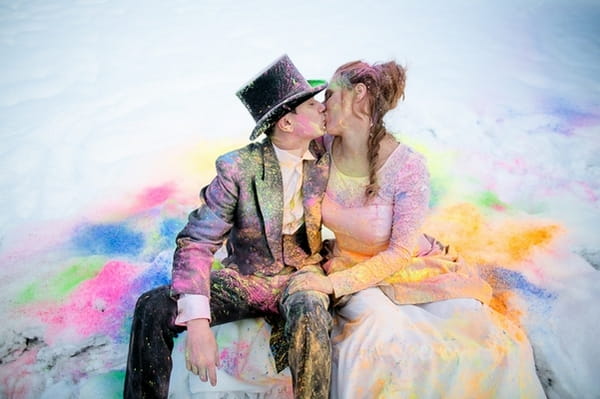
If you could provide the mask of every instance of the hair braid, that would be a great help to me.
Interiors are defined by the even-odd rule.
[[[369,183],[366,188],[365,193],[368,201],[377,195],[380,187],[377,178],[377,166],[379,159],[379,148],[380,144],[387,132],[382,119],[380,119],[370,127],[368,142],[367,157],[369,164]]]

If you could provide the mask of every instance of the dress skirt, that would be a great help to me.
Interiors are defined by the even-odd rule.
[[[331,398],[347,399],[352,398],[395,398],[443,399],[485,398],[546,398],[536,373],[532,350],[526,335],[506,318],[474,299],[453,299],[417,305],[395,305],[377,288],[370,288],[353,295],[347,303],[337,311],[336,323],[332,334],[333,346],[333,373]]]

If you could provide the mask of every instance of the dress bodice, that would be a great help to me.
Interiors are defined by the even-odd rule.
[[[335,160],[331,157],[329,180],[322,207],[323,224],[336,235],[336,250],[341,254],[350,257],[357,262],[372,256],[388,248],[392,234],[392,227],[404,226],[401,240],[403,245],[411,245],[416,230],[421,226],[410,226],[406,216],[424,214],[427,209],[427,202],[424,198],[410,195],[410,190],[427,191],[428,179],[425,168],[419,168],[420,175],[415,176],[412,164],[416,162],[422,159],[408,147],[400,143],[377,172],[380,189],[376,197],[368,201],[366,199],[365,190],[369,182],[368,177],[359,177],[349,176],[340,171],[336,165]],[[333,137],[327,137],[325,141],[327,149],[331,152]],[[411,174],[410,179],[412,187],[408,187],[402,179],[409,176],[406,174]]]

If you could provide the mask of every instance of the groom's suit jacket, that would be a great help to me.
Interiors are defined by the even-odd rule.
[[[261,143],[253,143],[219,157],[216,162],[217,175],[210,184],[202,189],[200,195],[201,205],[189,215],[188,223],[178,236],[172,271],[172,294],[200,294],[210,297],[210,272],[215,253],[226,240],[227,256],[222,262],[225,266],[235,268],[243,275],[259,274],[265,276],[276,275],[284,268],[282,238],[283,214],[283,187],[281,170],[270,138],[265,138]],[[309,148],[316,159],[303,161],[303,183],[302,188],[305,224],[310,251],[309,256],[318,254],[321,247],[321,202],[326,188],[329,169],[329,156],[321,145],[313,142]],[[295,259],[295,265],[302,265],[302,259]],[[290,251],[299,255],[305,251]]]

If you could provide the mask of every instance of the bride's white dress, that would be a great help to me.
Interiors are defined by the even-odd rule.
[[[486,305],[485,282],[463,275],[452,263],[432,264],[422,261],[430,256],[414,250],[422,236],[419,231],[428,207],[428,175],[421,156],[400,144],[377,172],[380,189],[376,198],[366,203],[364,194],[369,178],[348,176],[342,173],[332,158],[329,182],[322,207],[324,224],[335,234],[336,240],[332,253],[345,261],[334,265],[334,273],[330,274],[336,294],[352,294],[347,303],[337,310],[336,324],[332,334],[333,358],[332,398],[507,398],[545,398],[544,392],[536,373],[532,350],[526,335],[506,318]],[[468,284],[482,289],[463,290]],[[361,288],[366,284],[372,288]]]

